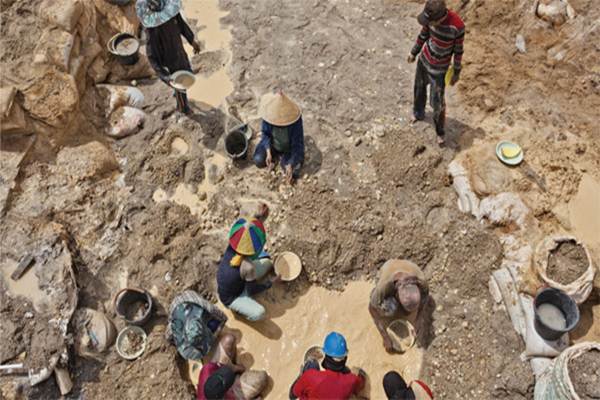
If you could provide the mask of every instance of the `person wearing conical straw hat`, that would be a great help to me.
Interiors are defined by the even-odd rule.
[[[273,269],[273,264],[269,256],[263,249],[266,242],[266,233],[263,223],[266,219],[269,211],[266,205],[262,203],[254,218],[239,218],[230,229],[228,246],[220,262],[217,274],[218,295],[222,303],[231,310],[251,321],[258,321],[264,319],[265,313],[264,307],[251,297],[270,288],[273,284],[281,279],[276,275],[270,279],[264,279]]]
[[[262,168],[266,167],[270,169],[274,167],[276,159],[280,157],[280,164],[285,173],[287,181],[291,184],[299,177],[304,160],[304,133],[300,107],[280,90],[273,97],[264,103],[261,111],[262,119],[262,137],[256,148],[253,159],[257,167]]]
[[[185,37],[197,54],[201,51],[201,44],[196,40],[193,32],[180,13],[181,9],[181,0],[136,0],[136,12],[147,34],[147,40],[146,49],[149,62],[161,80],[171,86],[171,76],[174,72],[183,70],[192,72],[190,62],[182,41],[181,36]],[[182,90],[175,90],[175,95],[178,111],[187,114],[191,113],[186,92]]]

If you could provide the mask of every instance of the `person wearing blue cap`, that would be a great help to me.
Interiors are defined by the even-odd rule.
[[[322,371],[319,366],[318,361],[313,358],[308,358],[303,366],[301,375],[292,386],[290,393],[290,399],[313,400],[347,399],[359,393],[365,385],[366,375],[360,368],[353,372],[346,365],[348,350],[344,336],[337,332],[331,332],[326,337],[322,349],[325,356],[321,364]]]

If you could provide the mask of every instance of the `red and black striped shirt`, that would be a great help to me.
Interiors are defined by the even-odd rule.
[[[454,69],[460,72],[463,52],[463,44],[465,32],[465,27],[463,22],[459,15],[449,9],[447,16],[440,24],[433,26],[423,26],[421,31],[411,52],[415,57],[421,52],[420,59],[431,74],[441,74],[445,73],[449,66],[453,55],[454,57]]]

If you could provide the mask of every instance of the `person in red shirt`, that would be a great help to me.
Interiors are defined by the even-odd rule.
[[[317,361],[313,359],[308,359],[303,368],[302,374],[292,386],[290,393],[290,399],[311,400],[344,400],[356,395],[361,391],[365,384],[366,374],[360,369],[355,373],[351,372],[346,366],[348,352],[345,338],[340,334],[336,332],[331,332],[326,338],[324,343],[323,350],[325,357],[321,365],[323,370],[320,369]]]

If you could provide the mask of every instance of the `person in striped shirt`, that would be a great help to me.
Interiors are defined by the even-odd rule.
[[[433,109],[433,116],[439,145],[444,145],[445,127],[445,103],[444,99],[445,85],[445,76],[452,60],[454,72],[450,84],[454,85],[460,77],[465,29],[464,24],[460,16],[446,7],[445,0],[427,0],[424,10],[418,17],[418,22],[422,25],[422,29],[408,58],[409,63],[414,62],[419,54],[416,71],[414,90],[413,122],[423,120],[425,116],[425,109],[427,98],[427,86],[430,85],[430,103]]]

